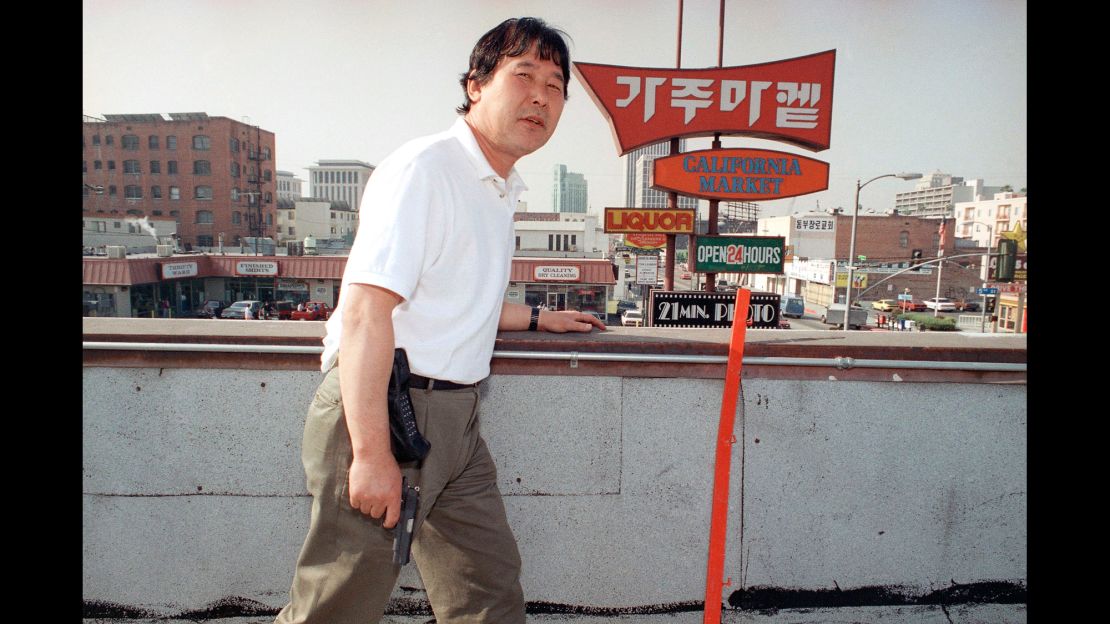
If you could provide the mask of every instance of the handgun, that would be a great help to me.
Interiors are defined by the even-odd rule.
[[[411,545],[416,515],[419,502],[419,486],[408,486],[407,477],[402,477],[401,513],[398,522],[394,529],[393,552],[393,563],[404,565],[409,562]]]

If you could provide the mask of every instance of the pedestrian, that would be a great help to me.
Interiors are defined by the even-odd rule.
[[[253,320],[254,317],[252,309],[252,304],[248,304],[244,309],[244,320]]]
[[[411,551],[436,619],[443,624],[460,622],[525,623],[519,552],[497,487],[495,465],[480,434],[478,383],[487,376],[497,330],[591,331],[605,326],[591,314],[556,312],[504,301],[514,245],[511,222],[524,183],[514,166],[518,159],[544,146],[557,126],[566,96],[571,59],[561,32],[534,18],[508,19],[481,37],[460,80],[466,98],[451,129],[406,143],[382,161],[367,184],[361,207],[369,207],[348,257],[336,308],[327,324],[320,370],[326,373],[307,412],[302,458],[313,503],[308,532],[294,572],[289,603],[277,614],[277,624],[362,624],[380,621],[401,567],[392,563],[392,529],[399,519],[402,475],[420,490]],[[406,350],[411,373],[408,389],[416,414],[425,414],[420,431],[432,446],[424,460],[398,463],[391,451],[386,394],[395,347]],[[467,252],[475,240],[483,240],[483,254]]]
[[[906,320],[904,316],[900,316],[899,319],[899,331],[905,331],[906,327]]]
[[[160,302],[161,314],[162,318],[170,318],[170,306],[168,298],[163,297]]]

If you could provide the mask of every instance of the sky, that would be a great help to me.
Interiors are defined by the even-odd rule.
[[[244,121],[276,134],[276,167],[304,180],[304,195],[309,193],[307,168],[324,159],[357,159],[375,165],[406,140],[448,129],[464,96],[458,78],[465,71],[472,46],[484,33],[508,17],[537,16],[568,34],[572,61],[641,67],[675,68],[680,0],[83,0],[82,111],[85,115],[198,112]],[[723,147],[774,149],[821,160],[831,165],[827,191],[760,203],[764,217],[852,206],[857,184],[891,172],[945,173],[1017,190],[1027,187],[1027,5],[1015,0],[726,0],[722,65],[727,67],[770,62],[836,49],[836,59],[830,149],[817,152],[780,142],[740,137],[722,137]],[[591,213],[624,205],[624,165],[606,119],[574,78],[563,115],[549,144],[516,163],[529,189],[522,197],[530,211],[551,211],[553,170],[557,163],[586,176]],[[683,1],[681,68],[717,66],[720,0]],[[886,178],[867,185],[860,193],[861,210],[890,211],[896,193],[914,190],[916,182]],[[707,149],[711,138],[688,140],[687,150]]]

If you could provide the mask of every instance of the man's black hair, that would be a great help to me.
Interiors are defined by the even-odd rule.
[[[483,85],[488,83],[501,58],[520,56],[530,51],[535,44],[539,58],[543,60],[549,60],[561,66],[564,82],[564,101],[569,96],[566,87],[570,79],[570,54],[563,37],[567,33],[549,26],[542,19],[529,17],[507,19],[482,36],[473,49],[470,58],[468,71],[463,73],[460,80],[464,93],[464,104],[455,110],[461,115],[470,111],[471,102],[467,93],[467,83],[472,79]]]

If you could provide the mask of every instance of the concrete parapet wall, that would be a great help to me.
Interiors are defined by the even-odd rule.
[[[733,452],[725,575],[733,580],[721,597],[747,587],[823,589],[871,586],[916,588],[923,592],[960,583],[992,581],[1026,582],[1026,389],[1024,384],[952,383],[745,378]],[[284,604],[310,513],[299,449],[305,413],[321,373],[309,370],[158,368],[86,365],[83,376],[84,599],[169,614],[199,608],[230,596],[277,608]],[[624,375],[495,374],[483,383],[482,429],[498,466],[499,482],[524,560],[523,584],[527,600],[590,607],[622,607],[697,602],[704,594],[715,442],[723,387],[722,379],[639,377],[631,366]],[[421,599],[419,577],[413,565],[405,567],[394,596]]]

